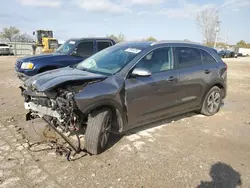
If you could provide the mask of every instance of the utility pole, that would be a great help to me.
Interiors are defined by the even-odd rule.
[[[216,48],[216,46],[219,30],[220,32],[220,22],[222,21],[217,21],[215,28],[215,33],[216,31],[215,35],[214,48]]]

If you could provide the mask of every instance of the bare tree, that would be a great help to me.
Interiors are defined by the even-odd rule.
[[[12,37],[15,36],[15,35],[20,33],[20,30],[18,28],[14,27],[9,27],[11,28],[3,28],[2,32],[0,32],[0,38],[4,38],[10,40],[8,41],[12,41]]]
[[[219,26],[219,13],[217,9],[215,8],[208,8],[203,10],[198,13],[196,18],[197,24],[202,33],[204,40],[204,42],[208,45],[213,45],[216,40],[218,30]]]
[[[22,33],[24,34],[18,34],[12,37],[12,41],[13,40],[17,42],[33,42],[34,40],[32,36],[26,33]]]

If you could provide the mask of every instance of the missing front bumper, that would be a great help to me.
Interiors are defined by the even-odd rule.
[[[32,102],[26,102],[25,101],[24,106],[26,110],[30,110],[30,111],[26,116],[26,120],[34,119],[32,118],[31,118],[33,113],[33,115],[35,115],[39,116],[41,118],[45,117],[43,116],[48,116],[52,117],[57,118],[59,122],[63,122],[64,121],[61,117],[61,116],[58,112],[53,110],[50,108],[40,105],[38,105]]]

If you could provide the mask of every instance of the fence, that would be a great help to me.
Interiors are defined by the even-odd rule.
[[[13,51],[14,55],[31,55],[33,54],[33,50],[32,45],[35,43],[19,42],[13,42],[13,41],[11,42],[0,40],[0,43],[4,43],[9,45],[11,50]]]
[[[31,55],[33,54],[33,50],[32,45],[35,43],[31,43],[17,42],[7,42],[8,45],[11,46],[11,50],[12,49],[14,54],[17,55]]]

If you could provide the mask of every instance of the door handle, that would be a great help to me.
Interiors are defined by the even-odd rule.
[[[178,79],[176,77],[172,76],[171,76],[167,79],[166,80],[166,81],[171,82],[176,81]]]
[[[211,70],[208,70],[208,69],[204,71],[206,75],[207,74],[211,73]]]

